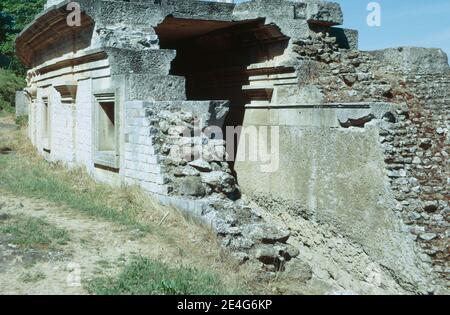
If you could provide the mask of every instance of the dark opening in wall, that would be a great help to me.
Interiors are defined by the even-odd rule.
[[[49,153],[51,152],[50,148],[51,128],[51,116],[49,99],[50,98],[46,97],[42,99],[42,129],[41,133],[42,135],[42,139],[43,151]]]
[[[172,63],[171,74],[186,77],[186,93],[188,100],[231,100],[231,107],[230,112],[225,122],[225,126],[242,126],[245,110],[245,105],[254,100],[263,101],[271,101],[273,88],[269,87],[242,88],[249,84],[249,77],[262,76],[294,72],[292,68],[256,65],[272,59],[283,54],[289,43],[289,37],[283,35],[278,27],[273,24],[265,25],[265,19],[259,19],[235,22],[183,19],[168,17],[155,29],[162,49],[173,49],[177,50],[177,56]]]
[[[99,102],[99,118],[98,122],[99,134],[99,141],[98,145],[99,151],[115,151],[116,147],[115,132],[116,134],[115,125],[115,106],[114,102]]]

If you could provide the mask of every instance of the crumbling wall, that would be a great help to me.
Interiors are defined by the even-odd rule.
[[[242,262],[252,259],[261,262],[265,271],[279,271],[296,262],[295,258],[299,253],[297,249],[287,243],[291,233],[281,225],[263,219],[257,207],[251,206],[240,198],[240,190],[224,157],[225,153],[225,141],[212,138],[211,134],[203,132],[205,127],[212,126],[220,127],[228,110],[228,102],[212,102],[166,101],[158,102],[132,101],[125,104],[127,115],[126,125],[124,173],[127,184],[136,185],[151,193],[162,202],[184,210],[186,214],[213,229],[218,235],[224,247],[228,248]]]
[[[158,160],[157,154],[153,145],[153,138],[150,132],[149,127],[150,123],[146,119],[146,108],[144,102],[128,102],[125,107],[126,118],[125,129],[124,162],[123,160],[125,181],[129,184],[138,185],[147,191],[156,194],[168,194],[168,189],[165,178]]]
[[[431,257],[434,268],[444,279],[448,279],[450,273],[448,260],[449,256],[449,184],[448,179],[450,174],[448,165],[450,149],[449,132],[450,104],[448,93],[450,86],[450,74],[417,74],[406,77],[406,87],[411,97],[407,100],[408,106],[402,113],[402,122],[396,125],[396,128],[384,136],[388,147],[386,160],[393,189],[398,202],[397,209],[402,215],[410,230],[426,253]]]
[[[358,102],[363,100],[380,101],[387,101],[399,104],[393,116],[386,116],[385,126],[380,129],[380,140],[385,157],[386,173],[397,203],[394,209],[399,212],[419,244],[430,257],[434,268],[445,280],[449,274],[448,259],[449,253],[447,232],[449,227],[448,208],[448,164],[449,144],[448,137],[449,105],[448,95],[449,87],[449,73],[448,58],[441,50],[405,47],[372,52],[344,51],[338,48],[332,36],[324,31],[311,36],[308,41],[299,41],[294,48],[299,54],[304,63],[305,84],[314,84],[329,102],[343,101]]]

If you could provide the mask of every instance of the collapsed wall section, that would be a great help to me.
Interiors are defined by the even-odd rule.
[[[446,189],[448,173],[445,165],[448,155],[448,103],[447,96],[449,68],[447,56],[439,49],[404,47],[373,52],[343,51],[337,48],[330,32],[320,32],[308,39],[296,42],[294,48],[304,64],[303,68],[305,89],[314,86],[319,95],[329,102],[359,102],[366,100],[397,103],[398,107],[392,115],[386,116],[386,121],[391,124],[391,128],[381,128],[380,139],[390,186],[395,198],[393,210],[399,213],[418,243],[430,257],[434,268],[444,279],[448,277],[448,236],[445,231],[448,230],[448,193]],[[356,119],[347,121],[339,121],[340,127],[361,126]],[[371,118],[362,114],[360,122]]]
[[[264,220],[255,208],[250,206],[240,198],[239,189],[228,165],[224,160],[225,149],[224,141],[210,138],[209,134],[202,132],[206,126],[221,126],[228,111],[228,102],[192,101],[130,101],[125,104],[127,115],[126,125],[124,173],[126,183],[139,186],[151,193],[162,202],[183,210],[186,214],[213,229],[219,236],[223,246],[229,249],[242,263],[250,259],[260,261],[264,269],[271,272],[282,270],[289,264],[294,263],[299,251],[287,243],[291,234],[280,225]]]
[[[450,86],[450,74],[420,74],[407,77],[405,81],[407,87],[413,97],[408,100],[408,110],[403,113],[404,117],[403,123],[385,137],[389,145],[388,155],[386,161],[389,167],[393,190],[398,201],[397,208],[401,213],[410,230],[426,253],[431,257],[435,271],[439,273],[443,279],[448,279],[450,272],[448,263],[449,251],[449,194],[448,185],[449,172],[448,161],[450,150],[449,132],[450,102],[448,94]]]

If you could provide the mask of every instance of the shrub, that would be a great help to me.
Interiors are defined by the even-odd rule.
[[[11,71],[0,69],[0,111],[14,112],[15,98],[15,92],[24,88],[25,86],[25,80],[19,77]]]

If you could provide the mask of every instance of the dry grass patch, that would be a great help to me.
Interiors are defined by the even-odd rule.
[[[70,239],[69,234],[66,230],[56,227],[42,219],[30,217],[14,217],[8,220],[0,221],[0,233],[9,237],[9,242],[22,248],[27,249],[35,249],[56,250],[61,246],[67,244]]]

